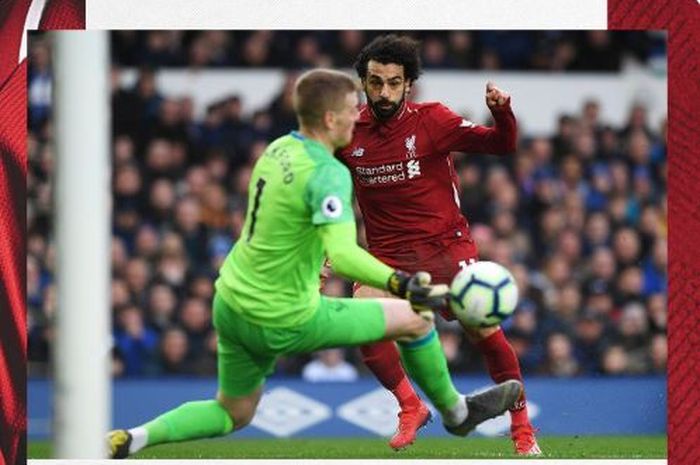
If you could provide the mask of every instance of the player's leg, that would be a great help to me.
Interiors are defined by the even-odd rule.
[[[309,352],[330,347],[357,345],[384,339],[392,339],[398,341],[404,365],[412,377],[440,412],[448,430],[456,434],[466,434],[479,423],[502,413],[516,400],[522,385],[516,381],[503,383],[475,396],[466,398],[458,392],[452,382],[442,348],[432,323],[425,320],[414,312],[407,301],[395,299],[345,299],[323,298],[315,316],[301,328],[301,336],[289,350],[293,352]]]
[[[234,427],[234,421],[222,404],[216,400],[204,400],[187,402],[167,412],[140,426],[126,430],[117,430],[110,432],[108,437],[110,450],[110,458],[124,458],[146,447],[160,444],[220,436],[230,433]]]
[[[473,396],[464,396],[458,393],[452,383],[443,350],[432,322],[420,333],[402,337],[398,334],[393,334],[394,327],[402,332],[404,324],[401,320],[406,318],[406,312],[399,312],[395,305],[385,307],[385,314],[388,337],[396,337],[401,351],[402,358],[408,371],[442,414],[445,427],[452,434],[464,436],[470,433],[477,425],[506,411],[519,395],[522,390],[522,384],[515,380],[506,381]],[[417,316],[407,305],[410,314]]]
[[[484,328],[474,328],[463,325],[462,326],[470,341],[478,348],[484,359],[491,378],[497,383],[514,379],[523,382],[523,380],[517,355],[499,326]],[[524,455],[539,455],[541,452],[536,440],[533,427],[529,421],[524,388],[516,403],[509,408],[511,419],[511,435],[516,453]]]
[[[430,420],[430,411],[420,399],[407,376],[401,363],[399,351],[393,340],[386,340],[360,346],[363,361],[382,385],[395,396],[400,406],[398,429],[388,444],[393,448],[398,449],[404,448],[414,442],[417,431]],[[384,298],[391,296],[388,292],[367,286],[357,286],[354,292],[354,298]]]
[[[509,380],[517,380],[523,383],[519,361],[515,352],[500,327],[480,328],[473,328],[463,325],[462,326],[469,340],[481,353],[489,374],[494,382],[499,383]],[[509,409],[511,418],[511,434],[517,454],[534,455],[541,453],[534,434],[534,429],[529,420],[526,404],[525,392],[523,388],[522,394]],[[461,269],[478,260],[478,252],[473,242],[465,241],[458,241],[447,246],[446,254],[452,261],[453,275]],[[443,276],[433,280],[447,283],[451,282],[451,276]],[[454,316],[450,314],[442,314],[449,320],[453,320]]]
[[[185,403],[140,426],[126,430],[112,431],[108,436],[111,458],[124,458],[146,447],[166,443],[221,436],[244,427],[252,420],[261,395],[265,377],[272,372],[276,359],[275,354],[253,353],[241,344],[241,339],[248,337],[256,330],[229,309],[217,294],[214,299],[214,322],[218,337],[217,356],[219,387],[216,400],[204,400]]]
[[[217,393],[217,400],[222,407],[227,411],[233,422],[233,430],[236,431],[241,429],[250,424],[254,416],[263,392],[263,387],[261,384],[252,394],[232,397],[227,395],[220,389]]]

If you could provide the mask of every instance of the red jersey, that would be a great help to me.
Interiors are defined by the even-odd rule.
[[[406,102],[396,115],[385,122],[377,120],[367,105],[362,106],[351,144],[339,153],[339,157],[349,168],[352,174],[357,198],[363,214],[369,248],[372,253],[381,257],[399,255],[419,243],[440,241],[452,238],[467,238],[469,234],[467,221],[461,213],[459,202],[459,185],[451,151],[499,154],[515,152],[517,131],[515,118],[509,103],[493,111],[495,128],[480,126],[466,120],[440,103],[418,103]]]
[[[0,464],[26,463],[26,450],[23,442],[26,431],[26,311],[25,238],[26,166],[26,125],[26,29],[65,29],[85,27],[85,11],[84,0],[0,0]]]

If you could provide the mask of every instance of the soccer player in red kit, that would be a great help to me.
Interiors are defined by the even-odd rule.
[[[459,116],[441,103],[415,103],[407,101],[406,97],[420,73],[419,42],[405,36],[388,35],[378,37],[362,50],[355,65],[368,102],[362,106],[351,144],[339,153],[340,159],[349,167],[364,220],[369,250],[387,264],[409,272],[425,269],[430,272],[435,282],[448,284],[459,269],[478,259],[478,251],[459,205],[458,180],[451,155],[452,151],[500,154],[510,154],[516,151],[516,121],[510,105],[510,96],[490,82],[486,87],[486,103],[496,121],[493,128],[479,126]],[[416,394],[402,367],[396,346],[391,340],[361,347],[363,360],[383,385],[394,394],[400,404],[399,429],[390,442],[391,448],[400,449],[414,442],[417,430],[429,420],[430,412]],[[519,362],[513,349],[499,327],[476,328],[463,326],[464,331],[483,356],[490,375],[497,384],[509,379],[522,380]],[[511,410],[511,431],[516,453],[524,455],[541,454],[529,420],[523,393]],[[380,297],[386,295],[384,291],[363,286],[355,289],[354,297]],[[442,317],[455,320],[447,310]]]
[[[0,5],[0,465],[26,464],[26,307],[25,242],[24,238],[26,193],[26,141],[27,135],[26,106],[26,81],[27,69],[26,50],[27,30],[72,29],[85,27],[85,0],[1,0]]]

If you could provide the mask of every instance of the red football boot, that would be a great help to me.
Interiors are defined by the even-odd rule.
[[[511,427],[511,435],[514,445],[516,455],[527,456],[537,456],[542,454],[541,450],[537,442],[535,435],[535,430],[529,422],[521,424],[513,424]]]
[[[398,430],[389,442],[390,447],[397,451],[406,448],[415,441],[418,430],[431,421],[432,415],[430,411],[421,401],[417,408],[403,410],[398,414],[399,420]]]

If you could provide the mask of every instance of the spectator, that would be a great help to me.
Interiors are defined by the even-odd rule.
[[[611,345],[605,349],[602,358],[602,372],[608,375],[623,375],[629,373],[628,365],[629,363],[627,354],[622,346],[618,345]]]
[[[148,285],[151,279],[151,268],[145,260],[141,258],[131,258],[127,264],[125,270],[125,279],[131,294],[131,300],[134,302],[141,302],[145,300]]]
[[[111,306],[113,311],[117,308],[125,306],[130,303],[131,299],[128,288],[127,284],[123,279],[119,278],[113,278],[111,284],[111,294],[112,304]]]
[[[226,230],[229,225],[229,219],[227,209],[227,197],[224,188],[218,184],[211,184],[204,188],[203,196],[202,200],[201,221],[206,227],[212,230],[219,231]]]
[[[651,329],[655,333],[666,333],[668,321],[667,310],[667,303],[665,294],[659,293],[650,295],[647,299],[647,303],[648,313]]]
[[[160,333],[172,326],[175,320],[177,301],[175,293],[171,287],[163,283],[153,285],[150,289],[148,298],[147,315],[149,324]]]
[[[186,259],[182,250],[182,240],[179,236],[171,235],[173,245],[177,244],[177,251],[171,253],[165,252],[161,254],[156,264],[156,276],[158,280],[172,286],[179,293],[184,291],[186,284],[188,264]]]
[[[365,32],[358,30],[343,30],[338,32],[337,37],[338,43],[337,47],[334,47],[333,60],[336,66],[345,67],[351,67],[360,51],[368,41]]]
[[[208,302],[213,301],[214,289],[213,280],[211,276],[207,274],[197,274],[190,279],[189,295],[202,299]]]
[[[580,46],[580,51],[574,64],[574,69],[585,71],[619,71],[621,64],[622,54],[620,48],[609,31],[601,30],[582,32]]]
[[[643,373],[649,371],[650,367],[649,352],[648,353],[649,341],[649,332],[647,316],[643,307],[640,303],[634,302],[625,306],[622,312],[618,326],[620,337],[620,344],[625,349],[627,359],[626,370],[629,373]]]
[[[664,375],[666,374],[668,357],[668,349],[667,338],[665,334],[657,334],[653,336],[651,343],[650,354],[653,372],[659,374]]]
[[[553,376],[562,377],[567,377],[576,376],[580,370],[577,360],[573,356],[573,349],[570,337],[563,333],[553,333],[547,338],[546,349],[546,361],[542,369],[543,373]]]
[[[287,133],[296,127],[297,122],[293,107],[293,100],[292,102],[294,84],[298,76],[296,73],[288,73],[285,78],[285,82],[282,91],[272,102],[268,109],[273,121],[273,127],[277,129],[271,132],[270,137],[273,139]]]
[[[269,66],[271,59],[270,41],[271,37],[263,31],[256,31],[247,38],[243,43],[241,54],[241,64],[246,66],[259,67]]]
[[[137,306],[128,304],[124,307],[117,309],[117,319],[114,336],[116,345],[123,359],[124,366],[123,373],[124,376],[136,376],[145,374],[147,366],[151,363],[158,343],[158,337],[156,333],[145,325],[141,311]]]
[[[597,251],[610,246],[611,235],[609,219],[604,213],[596,211],[590,214],[586,222],[584,233],[584,239],[585,243],[584,248],[584,252],[589,254],[593,251],[594,255]]]
[[[575,326],[576,340],[575,356],[581,368],[582,373],[589,374],[600,373],[600,362],[606,340],[605,333],[604,317],[597,313],[590,311],[585,311],[577,321]]]
[[[476,67],[478,52],[476,46],[474,37],[475,33],[468,31],[452,31],[448,33],[448,44],[449,62],[452,67],[471,69]]]
[[[613,281],[616,271],[617,264],[614,256],[611,250],[606,247],[598,247],[593,253],[590,262],[590,280],[599,280],[606,283],[610,283]]]
[[[184,302],[180,311],[180,323],[187,336],[189,349],[188,358],[191,360],[199,358],[205,351],[207,338],[212,329],[211,314],[210,308],[206,302],[197,298],[188,298]]]
[[[588,292],[584,308],[588,309],[593,313],[607,319],[615,318],[615,307],[612,294],[612,289],[609,283],[604,280],[595,280],[590,283],[588,287]]]
[[[520,362],[521,369],[525,373],[535,372],[541,363],[542,356],[541,351],[535,344],[536,338],[513,327],[506,332],[507,337],[513,348]]]
[[[582,297],[578,285],[574,282],[568,282],[558,289],[557,296],[557,300],[554,312],[559,323],[564,327],[574,327],[578,313],[582,305]]]
[[[423,46],[422,61],[423,65],[426,69],[433,68],[449,68],[454,66],[448,53],[447,44],[440,38],[434,35],[429,35],[423,42]]]
[[[663,238],[658,238],[654,243],[653,249],[651,252],[651,256],[646,258],[643,263],[643,294],[647,296],[659,292],[666,292],[668,283],[667,268],[668,261],[667,254],[667,240]]]
[[[212,329],[206,336],[203,349],[199,356],[193,361],[193,373],[199,376],[208,377],[216,376],[217,372],[217,335]]]
[[[133,252],[136,256],[152,261],[156,258],[160,245],[161,238],[157,229],[152,225],[147,223],[140,226],[136,233],[135,242]]]
[[[613,236],[613,248],[618,264],[622,266],[628,266],[638,264],[641,247],[638,233],[633,228],[625,227],[616,231]]]
[[[143,186],[142,177],[140,171],[136,165],[127,162],[118,166],[115,173],[114,188],[114,207],[116,211],[131,209],[138,209],[141,205],[143,201],[142,192]]]
[[[335,348],[318,352],[314,360],[305,365],[302,371],[302,378],[307,381],[314,382],[351,382],[356,380],[358,376],[356,368],[347,362],[344,358],[344,353],[343,349]]]
[[[157,373],[165,375],[183,375],[191,373],[192,369],[190,363],[187,359],[189,349],[187,336],[183,330],[176,327],[172,327],[164,331],[159,346],[159,363],[157,367]]]
[[[208,263],[208,253],[207,249],[208,239],[207,228],[202,224],[199,201],[193,197],[186,197],[179,200],[176,206],[175,221],[175,230],[184,239],[184,246],[186,254],[195,269],[207,269]]]

